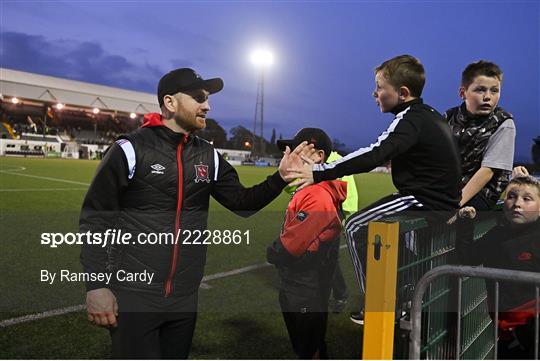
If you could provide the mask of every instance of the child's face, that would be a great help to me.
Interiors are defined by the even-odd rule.
[[[496,106],[500,98],[501,83],[497,78],[481,75],[476,77],[472,83],[467,88],[463,87],[460,88],[460,96],[465,100],[466,108],[471,114],[479,116],[485,116],[490,114]]]
[[[530,185],[523,185],[511,184],[507,190],[504,202],[504,208],[503,208],[506,219],[515,225],[524,224],[534,222],[540,217],[540,196],[537,188]]]
[[[376,87],[373,96],[375,97],[377,104],[382,112],[385,113],[390,112],[399,102],[399,94],[395,88],[391,85],[385,77],[384,72],[380,71],[376,73],[375,79]]]

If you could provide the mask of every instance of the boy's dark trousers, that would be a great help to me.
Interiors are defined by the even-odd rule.
[[[284,319],[294,352],[300,359],[327,358],[327,350],[325,341],[328,313],[328,306],[332,280],[335,267],[335,259],[332,259],[323,266],[317,269],[298,270],[280,269],[281,286],[279,296],[279,300]]]
[[[347,286],[342,273],[339,261],[339,247],[336,253],[336,263],[335,268],[331,282],[331,292],[334,300],[346,300],[348,297],[348,291]],[[339,244],[341,246],[341,238]]]
[[[292,294],[280,290],[279,299],[283,316],[293,349],[299,359],[311,359],[315,357],[322,359],[328,358],[325,340],[328,314],[327,310],[322,312],[319,311],[321,307],[319,300],[310,300],[299,298]],[[284,310],[300,308],[301,312],[289,312]],[[309,310],[312,309],[317,311]]]
[[[339,260],[338,261],[334,273],[331,285],[332,294],[334,300],[346,300],[348,297],[348,293],[347,286],[345,281],[340,267]]]

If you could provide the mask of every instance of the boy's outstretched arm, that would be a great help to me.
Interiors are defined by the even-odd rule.
[[[483,156],[480,169],[473,175],[464,187],[462,191],[462,199],[459,206],[465,205],[471,199],[490,181],[493,176],[497,177],[500,172],[508,171],[512,171],[512,166],[514,154],[515,134],[515,129],[513,122],[506,124],[506,121],[490,138]]]
[[[328,164],[309,164],[308,159],[303,158],[307,165],[290,169],[291,174],[285,177],[290,181],[300,177],[290,185],[300,185],[299,189],[312,183],[317,183],[326,180],[333,180],[348,175],[361,173],[370,171],[378,166],[383,164],[400,154],[406,151],[418,141],[420,130],[411,118],[404,117],[402,118],[397,118],[390,124],[389,128],[380,135],[376,142],[367,147],[359,149],[338,160]]]
[[[494,174],[494,172],[491,168],[487,167],[481,167],[471,178],[463,188],[462,191],[462,197],[460,203],[460,208],[468,202],[490,181]]]

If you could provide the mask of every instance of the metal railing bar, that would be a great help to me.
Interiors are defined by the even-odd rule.
[[[462,282],[463,282],[462,277],[458,278],[458,293],[457,316],[457,320],[456,341],[456,359],[459,360],[460,358],[461,352],[461,304]]]
[[[495,283],[495,312],[494,333],[494,359],[498,359],[497,355],[498,355],[498,332],[499,310],[499,283],[497,280]]]
[[[538,286],[536,286],[535,293],[536,300],[534,310],[534,359],[538,361],[538,311],[540,310],[538,289]]]

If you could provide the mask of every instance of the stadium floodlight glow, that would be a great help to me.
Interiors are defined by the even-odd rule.
[[[57,110],[62,110],[65,106],[65,105],[61,103],[57,103],[55,107],[56,107]]]
[[[99,108],[93,108],[92,112],[94,113],[92,114],[97,114],[101,111],[100,110]]]
[[[251,60],[254,65],[263,67],[272,65],[274,61],[274,57],[273,55],[269,50],[265,49],[255,49],[251,54]]]
[[[135,119],[137,115],[137,114],[133,112],[132,113],[131,112],[129,116],[131,119]]]
[[[16,97],[12,97],[11,101],[13,104],[17,104],[21,101]]]

